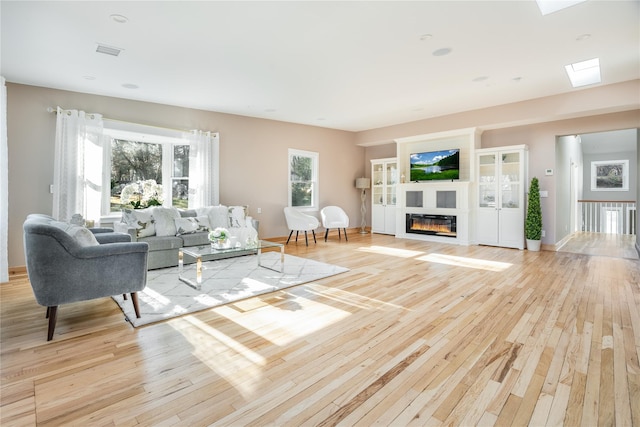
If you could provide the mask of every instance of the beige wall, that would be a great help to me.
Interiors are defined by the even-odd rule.
[[[621,111],[638,110],[640,106],[640,79],[621,83],[573,91],[566,94],[553,96],[439,117],[359,132],[356,136],[358,144],[366,146],[388,143],[400,138],[459,129],[477,127],[483,130],[502,128],[554,121],[578,117],[592,116]]]
[[[526,144],[529,149],[529,178],[535,176],[539,178],[541,190],[549,191],[549,196],[541,200],[544,227],[546,234],[541,243],[552,245],[559,241],[567,233],[556,233],[556,175],[550,176],[545,176],[545,169],[556,169],[555,150],[556,136],[622,129],[636,128],[640,127],[640,110],[607,114],[582,118],[557,121],[524,126],[520,126],[489,130],[482,133],[481,138],[481,148]],[[377,147],[367,147],[367,158],[370,150],[377,150]],[[560,185],[569,185],[564,182]],[[382,147],[391,146],[387,144]]]
[[[640,80],[572,92],[568,94],[555,96],[424,120],[360,132],[356,135],[357,143],[367,147],[366,158],[375,158],[374,153],[381,149],[377,146],[390,148],[394,139],[458,129],[476,127],[482,130],[481,148],[526,144],[529,149],[529,177],[538,176],[541,189],[549,191],[549,198],[542,199],[543,221],[546,234],[542,244],[555,244],[559,240],[556,234],[556,176],[545,176],[545,168],[555,168],[555,146],[556,136],[623,129],[640,128]],[[590,114],[584,117],[572,118],[583,114]]]
[[[107,118],[177,129],[200,129],[220,132],[221,150],[221,204],[249,204],[251,215],[260,220],[260,232],[262,237],[280,237],[289,234],[281,211],[287,202],[287,149],[293,148],[320,152],[320,205],[336,204],[344,207],[351,219],[351,226],[358,226],[360,219],[360,195],[354,187],[355,177],[370,176],[370,159],[395,157],[395,139],[430,133],[473,127],[482,128],[481,147],[527,144],[530,150],[529,175],[540,177],[542,189],[549,191],[549,198],[543,201],[543,218],[547,233],[543,243],[552,244],[556,242],[555,223],[555,179],[544,175],[545,168],[555,168],[555,136],[640,127],[640,80],[576,91],[567,94],[457,114],[355,133],[143,102],[106,97],[7,83],[9,166],[9,267],[24,265],[21,225],[26,215],[33,212],[51,213],[52,199],[48,186],[52,183],[55,115],[47,112],[46,108],[58,106],[101,113]],[[368,205],[367,223],[371,217]],[[262,208],[262,214],[257,214],[257,207]]]
[[[547,233],[542,244],[555,244],[567,235],[568,230],[556,230],[556,192],[564,190],[570,183],[559,181],[558,175],[546,176],[545,169],[557,169],[556,160],[556,137],[560,136],[640,127],[640,110],[636,110],[575,119],[557,121],[533,125],[487,131],[483,133],[481,140],[481,147],[492,147],[512,144],[527,144],[529,148],[529,177],[537,176],[540,182],[540,189],[548,191],[548,197],[541,199],[543,227]]]
[[[265,237],[287,236],[288,232],[282,211],[287,202],[287,179],[288,149],[293,148],[318,152],[320,160],[320,206],[332,204],[343,206],[355,228],[360,222],[360,197],[355,185],[355,178],[364,175],[364,148],[355,145],[355,135],[349,132],[191,109],[7,83],[8,148],[9,154],[9,230],[8,243],[10,267],[24,266],[21,224],[29,213],[52,213],[52,195],[48,192],[53,180],[53,156],[56,115],[46,111],[47,107],[60,107],[101,113],[105,118],[178,129],[200,129],[220,132],[220,201],[224,204],[247,204],[251,215],[260,220],[260,236]],[[262,208],[262,214],[257,214],[257,207]]]

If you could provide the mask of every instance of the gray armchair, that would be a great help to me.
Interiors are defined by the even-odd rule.
[[[35,214],[28,216],[23,226],[25,255],[28,275],[37,303],[47,307],[47,317],[49,321],[47,340],[51,340],[55,329],[58,306],[68,303],[130,293],[137,317],[140,317],[136,292],[141,291],[146,285],[148,244],[143,242],[130,242],[130,237],[122,233],[113,233],[106,230],[102,233],[89,233],[83,227],[71,226],[59,222],[48,216]]]

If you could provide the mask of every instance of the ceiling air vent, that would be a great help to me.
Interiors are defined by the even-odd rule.
[[[123,50],[123,49],[115,47],[105,45],[101,44],[97,44],[96,52],[114,56],[119,56],[119,55]]]

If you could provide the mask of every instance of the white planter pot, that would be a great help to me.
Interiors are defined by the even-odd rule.
[[[526,239],[527,245],[527,249],[530,251],[540,251],[541,244],[541,240],[534,240]]]

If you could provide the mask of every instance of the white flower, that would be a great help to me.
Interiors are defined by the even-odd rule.
[[[122,205],[132,204],[137,205],[140,207],[144,207],[154,205],[162,205],[162,185],[157,184],[155,180],[146,180],[144,181],[137,181],[129,184],[124,187],[121,192],[120,200]]]
[[[218,227],[213,230],[209,232],[208,238],[212,241],[223,240],[227,239],[229,232],[226,228],[220,227]]]

